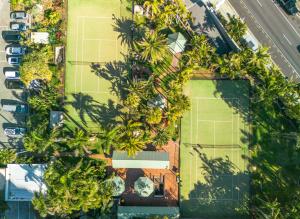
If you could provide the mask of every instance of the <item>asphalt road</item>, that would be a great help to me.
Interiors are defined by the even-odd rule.
[[[22,90],[15,90],[7,89],[4,84],[5,78],[3,72],[5,68],[11,68],[7,62],[7,57],[5,52],[5,48],[9,45],[3,40],[2,36],[2,32],[9,30],[9,25],[10,19],[9,17],[10,13],[9,0],[0,0],[0,148],[5,147],[11,147],[19,149],[22,148],[22,143],[21,139],[10,138],[4,134],[4,128],[8,126],[19,126],[17,125],[24,126],[25,124],[25,116],[16,115],[10,112],[3,110],[1,105],[5,102],[24,102],[25,94]],[[12,216],[8,218],[13,218]]]
[[[244,20],[257,39],[262,43],[262,45],[270,47],[270,51],[272,58],[278,66],[282,69],[283,73],[291,79],[300,82],[300,48],[298,51],[297,46],[300,46],[300,18],[296,16],[290,16],[276,3],[271,0],[229,0],[229,1]]]

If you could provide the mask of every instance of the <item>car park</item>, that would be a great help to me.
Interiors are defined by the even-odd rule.
[[[8,57],[8,64],[17,66],[20,65],[21,59],[20,57]]]
[[[20,72],[16,70],[11,70],[9,71],[4,71],[5,78],[10,79],[20,79]]]
[[[6,54],[9,55],[24,55],[26,50],[26,48],[19,45],[14,45],[16,46],[8,46],[6,49]]]
[[[24,83],[21,80],[17,79],[6,79],[5,81],[5,85],[7,89],[24,89],[25,87]]]
[[[27,114],[29,110],[28,109],[28,105],[20,103],[18,104],[3,104],[2,107],[3,110],[14,113]]]
[[[4,129],[4,134],[10,137],[22,137],[24,136],[26,132],[26,128],[20,127],[8,127]]]
[[[21,22],[11,22],[10,27],[11,30],[16,31],[23,31],[27,30],[28,27],[27,27],[25,23]]]
[[[13,11],[15,12],[11,12],[10,17],[12,19],[20,20],[21,19],[27,19],[27,15],[25,11]]]

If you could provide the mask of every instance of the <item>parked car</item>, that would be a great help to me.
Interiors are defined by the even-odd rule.
[[[298,52],[300,53],[300,43],[297,47]]]
[[[18,45],[14,45],[16,46],[8,46],[6,49],[6,54],[9,55],[21,55],[25,54],[26,48]]]
[[[10,25],[10,29],[14,31],[23,31],[27,30],[28,26],[26,26],[26,24],[22,22],[11,22]]]
[[[4,40],[8,43],[16,43],[20,41],[21,39],[21,35],[17,32],[13,31],[9,31],[11,32],[5,34],[3,37]]]
[[[16,66],[20,65],[21,61],[21,58],[19,57],[9,57],[8,59],[8,63],[11,65],[15,65]]]
[[[24,89],[25,87],[24,83],[21,80],[17,79],[6,79],[5,81],[5,85],[7,89]]]
[[[27,114],[29,110],[28,109],[28,105],[20,103],[18,104],[4,104],[2,105],[2,109],[9,112],[24,114]]]
[[[24,136],[26,132],[26,128],[18,127],[8,127],[4,129],[4,134],[10,137],[22,137]]]
[[[12,19],[26,19],[27,17],[27,15],[25,11],[13,11],[15,12],[11,12],[10,17]]]
[[[5,71],[4,74],[6,78],[11,79],[20,79],[20,72],[15,70],[11,70],[9,71]]]

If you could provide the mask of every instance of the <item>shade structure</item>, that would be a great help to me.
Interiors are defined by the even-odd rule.
[[[154,184],[152,180],[147,177],[140,177],[136,182],[135,180],[134,188],[135,192],[140,196],[143,197],[147,197],[151,195],[153,193],[154,189]]]
[[[185,45],[187,40],[185,38],[181,33],[177,32],[178,33],[169,34],[168,37],[168,44],[170,51],[174,54],[179,53],[183,51],[184,51]]]
[[[124,180],[120,177],[118,176],[116,176],[112,178],[113,192],[113,196],[120,196],[125,190],[125,184]]]

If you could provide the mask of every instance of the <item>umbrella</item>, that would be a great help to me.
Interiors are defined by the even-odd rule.
[[[113,196],[120,196],[125,190],[125,184],[124,180],[120,177],[118,176],[116,176],[112,178],[113,192]]]
[[[170,49],[170,51],[174,54],[179,53],[183,51],[184,51],[185,45],[187,40],[185,38],[182,34],[178,32],[178,33],[169,34],[168,37],[168,45]]]
[[[142,197],[147,197],[151,195],[154,190],[154,184],[152,180],[151,180],[147,177],[141,177],[136,180],[134,184],[134,189],[137,194]]]

